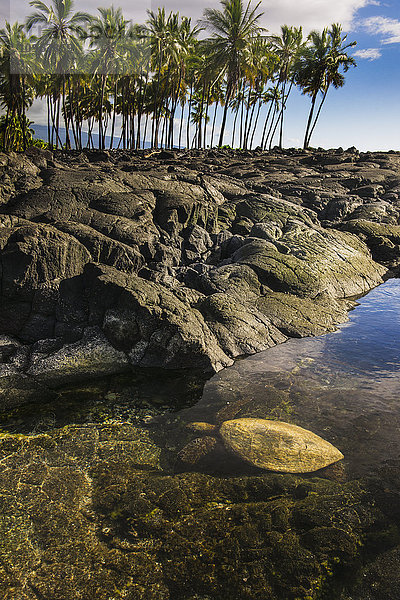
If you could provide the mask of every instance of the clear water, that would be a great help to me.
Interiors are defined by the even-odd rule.
[[[256,355],[238,361],[230,368],[223,370],[206,383],[201,401],[194,406],[179,413],[180,421],[205,421],[217,423],[230,418],[247,417],[272,418],[296,424],[313,431],[339,448],[345,456],[345,467],[349,476],[376,474],[385,462],[400,458],[400,279],[391,279],[359,300],[359,304],[349,315],[350,320],[333,333],[314,338],[294,339]]]
[[[165,468],[185,470],[177,458],[179,451],[196,436],[185,426],[192,421],[203,421],[216,424],[231,418],[246,417],[270,418],[297,424],[316,433],[339,448],[345,456],[344,466],[349,477],[377,474],[383,465],[398,460],[400,474],[400,279],[392,279],[379,286],[358,301],[359,305],[349,313],[349,321],[333,333],[313,338],[293,339],[259,354],[239,360],[232,366],[215,375],[204,384],[204,377],[194,373],[141,370],[57,391],[57,397],[47,404],[26,406],[0,417],[1,431],[35,433],[72,423],[116,421],[129,421],[149,429],[165,452]],[[249,466],[222,451],[212,456],[212,464],[200,463],[194,469],[238,474],[249,472]]]

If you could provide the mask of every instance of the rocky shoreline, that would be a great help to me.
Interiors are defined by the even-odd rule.
[[[66,404],[67,422],[50,421],[32,431],[16,421],[10,433],[0,432],[0,587],[6,600],[255,600],[396,600],[399,596],[400,529],[398,459],[384,460],[378,476],[353,477],[345,466],[306,475],[280,474],[242,465],[217,444],[213,455],[191,468],[179,463],[179,452],[194,436],[186,426],[199,407],[155,418],[134,406],[141,377],[132,382],[130,368],[163,367],[162,402],[174,396],[177,385],[187,397],[187,406],[199,394],[195,371],[213,374],[243,355],[253,354],[294,337],[323,334],[345,320],[354,300],[388,277],[400,274],[400,153],[363,153],[339,150],[328,151],[243,152],[237,151],[134,153],[119,152],[55,153],[32,150],[23,155],[0,155],[1,310],[0,315],[0,399],[3,421],[29,404],[33,412],[55,400]],[[271,418],[300,424],[325,435],[325,415],[317,411],[312,389],[294,383],[293,374],[259,377],[260,399],[249,388],[237,390],[214,381],[208,394],[221,420],[239,417]],[[138,415],[131,421],[107,408],[118,397]],[[99,397],[98,411],[76,418],[87,393]],[[182,381],[167,377],[178,367],[186,374]],[[143,378],[157,379],[151,369]]]
[[[46,395],[66,384],[123,371],[131,366],[196,369],[214,372],[232,364],[235,357],[256,353],[293,337],[322,334],[344,320],[354,297],[363,294],[399,269],[400,219],[400,153],[360,153],[356,150],[253,152],[221,150],[178,152],[113,152],[53,153],[32,149],[24,154],[0,155],[1,309],[0,320],[3,406],[12,407]]]

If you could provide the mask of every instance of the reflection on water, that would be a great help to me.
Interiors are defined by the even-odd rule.
[[[181,417],[186,421],[198,420],[219,423],[230,418],[247,417],[272,418],[294,423],[313,431],[337,446],[344,453],[348,473],[354,475],[376,473],[383,461],[400,458],[400,279],[388,281],[361,299],[356,309],[350,313],[350,321],[341,326],[338,332],[314,338],[294,339],[254,356],[239,361],[233,366],[216,375],[206,384],[202,399],[197,405],[182,412]]]

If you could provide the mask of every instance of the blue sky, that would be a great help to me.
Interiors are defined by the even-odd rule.
[[[334,22],[340,22],[347,33],[349,41],[357,40],[357,46],[350,51],[355,55],[358,66],[347,73],[345,86],[338,90],[330,90],[312,141],[312,146],[333,147],[344,147],[355,146],[362,150],[400,150],[400,0],[262,0],[260,8],[264,13],[262,23],[270,33],[277,33],[281,24],[302,25],[306,34],[312,29],[320,29]],[[301,146],[310,99],[296,91],[290,99],[286,117],[285,146]],[[219,3],[211,0],[166,0],[163,4],[167,11],[172,10],[191,17],[195,20],[201,16],[205,7],[218,7]],[[123,9],[125,17],[136,22],[144,22],[147,8],[156,9],[159,3],[154,1],[122,0],[114,2]],[[21,21],[32,11],[27,0],[13,0],[9,3],[2,1],[0,8],[0,20]],[[86,10],[94,14],[99,6],[105,6],[109,3],[99,0],[81,0],[75,4],[76,10]],[[36,103],[30,113],[30,118],[39,123],[45,123],[43,105]]]

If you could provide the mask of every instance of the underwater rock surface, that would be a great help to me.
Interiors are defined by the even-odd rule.
[[[363,559],[397,534],[385,512],[385,502],[377,503],[365,483],[359,481],[341,482],[315,477],[308,478],[263,472],[251,475],[213,477],[197,472],[175,473],[148,430],[125,423],[114,424],[69,426],[43,434],[29,436],[5,434],[0,436],[0,566],[0,586],[6,599],[35,600],[42,598],[57,600],[116,600],[122,598],[133,600],[184,600],[205,599],[264,600],[338,598],[345,582],[350,581]]]

